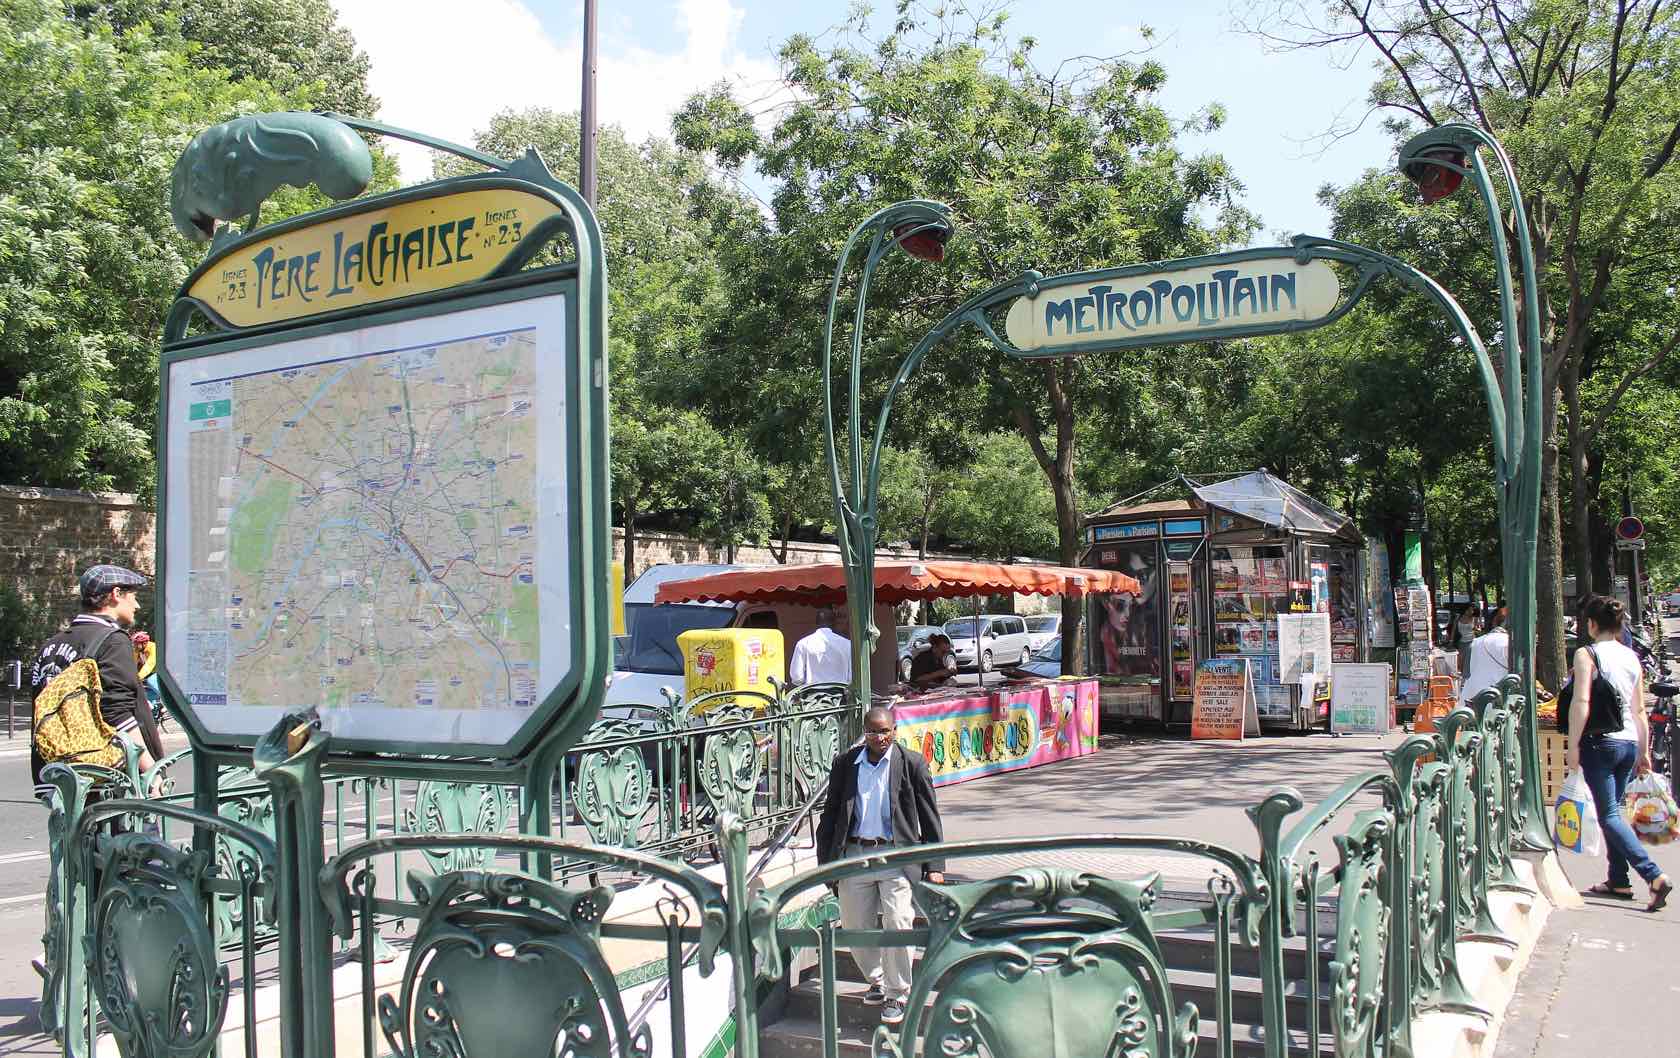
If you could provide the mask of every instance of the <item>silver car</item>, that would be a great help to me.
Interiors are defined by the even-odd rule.
[[[1012,615],[982,615],[977,618],[972,617],[955,619],[944,624],[944,632],[952,642],[959,671],[977,669],[983,673],[1002,665],[1016,665],[1030,657],[1030,638],[1023,618]]]
[[[1031,652],[1036,653],[1060,636],[1061,615],[1057,614],[1043,614],[1024,618],[1028,633]]]

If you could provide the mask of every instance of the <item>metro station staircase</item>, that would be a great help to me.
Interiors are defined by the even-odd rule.
[[[1200,1031],[1195,1054],[1221,1054],[1217,1033],[1217,948],[1211,927],[1163,931],[1157,936],[1168,971],[1174,1007],[1190,1002],[1198,1009]],[[1319,1003],[1317,1050],[1310,1049],[1308,962],[1304,937],[1285,939],[1286,1006],[1292,1056],[1332,1056],[1330,968],[1335,928],[1334,907],[1320,906],[1318,969]],[[787,990],[778,1018],[760,1025],[761,1058],[819,1058],[823,1055],[821,1010],[822,988],[814,970]],[[1231,985],[1232,1053],[1235,1058],[1264,1058],[1260,951],[1234,940],[1231,946]],[[839,1039],[838,1054],[843,1058],[868,1058],[882,1008],[863,1003],[865,980],[849,953],[837,951]]]

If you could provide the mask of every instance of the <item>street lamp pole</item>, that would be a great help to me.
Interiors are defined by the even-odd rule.
[[[596,0],[584,0],[584,22],[582,56],[582,77],[580,115],[580,169],[579,190],[585,201],[593,208],[597,205],[597,99],[597,60],[596,55],[597,35]]]
[[[921,260],[940,261],[953,229],[949,208],[937,202],[913,200],[896,203],[871,215],[855,228],[838,258],[829,293],[822,350],[825,439],[835,508],[837,541],[847,585],[854,704],[860,712],[869,702],[870,661],[879,631],[873,623],[875,537],[878,518],[879,455],[890,405],[883,407],[875,425],[875,441],[870,460],[865,463],[863,438],[867,428],[861,410],[862,330],[869,287],[879,261],[896,247]],[[857,289],[850,345],[847,474],[842,475],[833,404],[833,337],[841,285],[850,260],[859,245],[869,247]]]
[[[1511,162],[1498,141],[1486,131],[1466,123],[1450,123],[1420,132],[1403,146],[1398,159],[1402,172],[1418,185],[1427,204],[1453,194],[1470,175],[1481,198],[1492,245],[1500,302],[1504,367],[1500,381],[1504,423],[1494,420],[1496,440],[1511,458],[1497,467],[1502,559],[1510,609],[1511,668],[1518,676],[1526,703],[1519,737],[1523,752],[1523,843],[1536,851],[1554,847],[1545,821],[1534,705],[1537,608],[1536,569],[1542,458],[1541,450],[1545,381],[1540,321],[1540,290],[1523,200]],[[1515,241],[1521,288],[1515,286],[1500,201],[1482,154],[1485,150],[1499,167]]]

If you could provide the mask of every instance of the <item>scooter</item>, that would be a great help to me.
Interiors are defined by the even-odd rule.
[[[1680,799],[1680,769],[1676,768],[1674,759],[1675,721],[1675,696],[1680,693],[1680,687],[1667,679],[1649,684],[1647,689],[1656,702],[1648,714],[1650,734],[1650,754],[1653,772],[1668,774],[1672,793]]]

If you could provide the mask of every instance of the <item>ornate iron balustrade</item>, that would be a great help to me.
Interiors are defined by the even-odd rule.
[[[941,844],[827,865],[762,888],[748,876],[751,831],[788,820],[782,799],[822,781],[808,763],[830,757],[844,723],[825,703],[803,710],[783,702],[645,736],[611,734],[580,745],[570,776],[581,830],[599,825],[625,839],[617,845],[508,833],[390,832],[349,840],[331,828],[320,731],[293,755],[280,737],[264,740],[249,776],[267,792],[273,830],[165,801],[103,797],[78,769],[51,768],[56,919],[49,919],[48,946],[59,953],[42,1002],[68,1056],[89,1056],[101,1016],[125,1057],[196,1058],[209,1053],[235,993],[245,1009],[245,1054],[348,1056],[334,1022],[332,935],[359,952],[362,1053],[518,1058],[535,1053],[647,1055],[657,1035],[673,1055],[686,1055],[684,964],[708,975],[727,956],[735,1053],[757,1058],[764,989],[791,973],[791,955],[807,951],[819,969],[826,1055],[839,1054],[837,950],[850,945],[922,947],[906,1021],[874,1032],[875,1054],[1077,1055],[1235,1053],[1233,965],[1243,951],[1260,981],[1258,1042],[1270,1058],[1330,1042],[1340,1056],[1408,1055],[1412,1018],[1431,1008],[1482,1014],[1458,973],[1458,945],[1467,938],[1506,940],[1489,895],[1518,885],[1511,858],[1521,841],[1518,732],[1529,707],[1510,680],[1389,753],[1384,767],[1355,776],[1310,810],[1287,788],[1251,808],[1260,856],[1179,837],[1090,835]],[[942,857],[953,865],[1003,856],[1011,865],[995,876],[914,885],[924,924],[907,931],[840,928],[828,899],[793,910],[840,879]],[[1166,892],[1159,873],[1033,866],[1034,859],[1127,854],[1169,855],[1200,866],[1196,892]],[[651,946],[668,981],[661,1013],[627,1002],[606,951],[617,943]],[[1212,991],[1188,1000],[1164,954],[1163,937],[1198,929],[1212,938]],[[258,927],[271,927],[282,1013],[277,1043],[255,1031]],[[582,876],[653,881],[667,888],[651,919],[608,921],[615,885],[575,883]],[[416,794],[401,830],[479,823],[442,785]],[[395,985],[376,977],[381,932],[395,922],[407,936],[406,961]],[[721,860],[721,879],[708,877],[657,845],[687,850],[701,827]],[[633,830],[610,805],[637,802],[624,777],[647,779],[648,798]],[[646,767],[648,746],[672,763],[640,774],[624,752]],[[230,950],[241,971],[236,989],[217,952]],[[213,913],[217,900],[237,903],[236,917]],[[379,792],[342,784],[344,799]],[[162,837],[167,822],[184,844]]]

